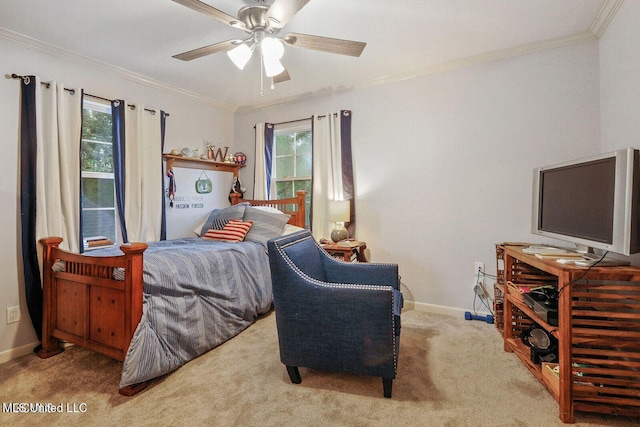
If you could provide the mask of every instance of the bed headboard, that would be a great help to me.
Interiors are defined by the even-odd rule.
[[[292,216],[287,223],[300,227],[305,228],[306,211],[305,208],[305,199],[306,191],[302,190],[296,191],[296,196],[291,198],[272,200],[259,200],[241,199],[241,193],[231,193],[230,196],[232,205],[244,202],[248,202],[253,206],[268,206],[273,207]]]

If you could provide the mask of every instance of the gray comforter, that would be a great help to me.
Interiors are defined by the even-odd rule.
[[[231,338],[250,326],[259,314],[267,312],[271,308],[272,298],[269,265],[265,247],[261,244],[252,242],[228,243],[209,241],[198,238],[187,238],[151,243],[144,254],[144,297],[142,318],[133,336],[123,367],[120,387],[134,384],[166,374]],[[112,250],[100,250],[94,254],[106,255]]]

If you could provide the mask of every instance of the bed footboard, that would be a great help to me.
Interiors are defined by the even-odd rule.
[[[69,253],[59,248],[62,238],[51,237],[39,240],[44,249],[43,260],[43,319],[42,346],[37,356],[45,358],[61,353],[58,340],[61,339],[102,354],[120,361],[124,361],[133,334],[142,316],[143,288],[143,253],[148,245],[144,243],[133,243],[119,246],[124,255],[103,257]],[[113,279],[115,269],[124,269],[124,280]],[[54,264],[59,263],[62,268],[54,270]]]

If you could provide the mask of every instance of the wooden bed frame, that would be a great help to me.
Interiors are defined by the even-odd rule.
[[[40,358],[47,358],[62,352],[58,340],[64,340],[120,361],[124,360],[135,330],[142,316],[143,294],[143,253],[148,247],[146,243],[132,243],[120,245],[123,255],[100,257],[71,253],[59,248],[62,238],[49,236],[38,241],[43,245],[43,327],[41,348],[37,353]],[[298,191],[296,197],[277,200],[242,200],[239,193],[231,193],[232,204],[247,202],[255,206],[272,206],[292,216],[288,223],[305,228],[305,191]],[[145,382],[118,389],[121,395],[130,396],[143,390],[149,383]],[[113,280],[113,273],[116,268],[124,269],[124,280]],[[54,271],[54,263],[64,261],[64,271]]]

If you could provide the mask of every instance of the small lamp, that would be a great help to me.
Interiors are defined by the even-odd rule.
[[[329,201],[329,219],[333,222],[335,222],[335,227],[331,233],[331,239],[336,242],[349,238],[348,230],[344,227],[344,223],[350,220],[350,200],[344,200],[342,201]]]

